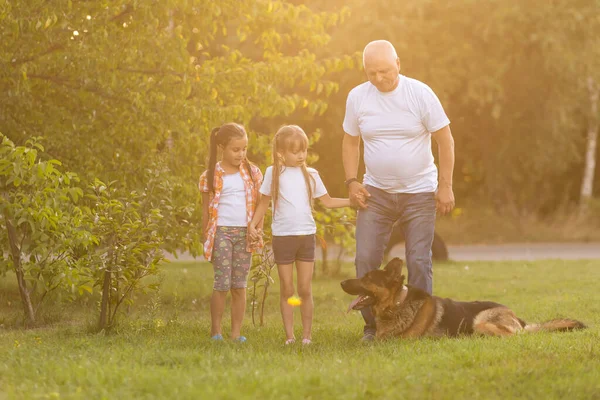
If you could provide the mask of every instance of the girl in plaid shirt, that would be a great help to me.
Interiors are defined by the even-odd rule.
[[[240,332],[245,312],[247,279],[251,263],[251,252],[262,246],[262,241],[251,241],[247,233],[247,225],[252,220],[259,196],[259,190],[263,177],[260,170],[246,158],[248,139],[244,126],[234,123],[228,123],[211,131],[210,144],[210,156],[208,169],[200,177],[199,188],[202,193],[204,233],[205,237],[204,252],[206,259],[212,262],[214,269],[214,283],[211,301],[211,339],[216,340],[223,340],[221,323],[224,312],[226,295],[230,290],[232,295],[231,308],[231,339],[242,343],[247,340]],[[221,161],[217,162],[217,150],[221,151]]]

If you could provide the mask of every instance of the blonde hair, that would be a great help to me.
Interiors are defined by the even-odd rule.
[[[308,149],[309,143],[307,136],[303,129],[296,125],[285,125],[280,128],[275,135],[273,141],[273,172],[271,187],[271,191],[273,202],[273,212],[276,209],[279,196],[279,178],[285,166],[282,154],[287,151],[302,150]],[[313,191],[313,187],[315,180],[308,171],[305,163],[300,166],[305,179],[306,186],[309,203],[312,209]]]

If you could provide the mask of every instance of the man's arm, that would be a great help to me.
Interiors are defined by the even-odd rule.
[[[345,179],[356,178],[358,173],[359,158],[360,146],[360,136],[352,136],[346,133],[345,132],[343,139],[343,149],[342,153],[343,165],[345,173]]]
[[[454,140],[449,125],[437,131],[431,134],[438,145],[439,163],[439,180],[438,191],[436,195],[437,204],[437,208],[442,215],[449,213],[455,207],[455,201],[452,186],[452,181],[455,157],[454,148]]]
[[[344,135],[342,149],[342,158],[345,175],[346,180],[353,178],[357,178],[360,153],[360,136],[353,136],[346,133]],[[348,186],[350,200],[361,208],[366,208],[366,197],[371,196],[360,182],[354,181]]]

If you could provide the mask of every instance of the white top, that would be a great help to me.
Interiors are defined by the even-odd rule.
[[[309,235],[316,233],[316,225],[313,217],[304,176],[300,167],[284,167],[279,178],[279,195],[277,205],[277,209],[273,211],[272,226],[272,232],[273,236]],[[317,171],[312,168],[307,168],[309,175],[315,179],[311,183],[313,190],[313,198],[320,198],[328,193]],[[271,196],[271,187],[273,172],[273,167],[269,166],[265,172],[264,179],[260,191],[264,195]]]
[[[431,133],[449,125],[449,121],[437,96],[427,85],[417,80],[400,75],[398,87],[390,92],[381,92],[368,81],[350,90],[347,100],[346,111],[343,128],[346,133],[352,136],[361,136],[364,142],[364,156],[366,171],[363,183],[379,188],[391,193],[410,193],[433,192],[437,190],[437,172],[431,148]]]
[[[218,213],[217,226],[238,227],[247,227],[246,207],[245,186],[241,174],[238,172],[234,174],[227,174],[223,175],[223,186],[218,205]]]

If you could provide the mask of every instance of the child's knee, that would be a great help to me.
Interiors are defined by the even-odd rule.
[[[298,289],[298,293],[299,297],[303,299],[310,298],[312,295],[312,289],[310,285],[306,285],[308,286],[299,286]]]
[[[214,291],[223,292],[229,292],[231,288],[231,284],[229,280],[219,279],[215,279],[214,286],[213,284],[213,289]]]
[[[231,293],[233,297],[245,297],[246,295],[246,286],[240,286],[232,285],[231,289]]]
[[[294,295],[294,289],[292,285],[288,286],[281,285],[280,290],[280,297],[286,299]]]

